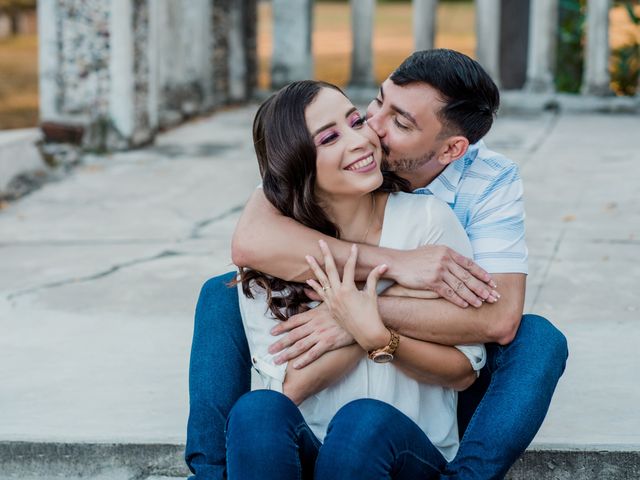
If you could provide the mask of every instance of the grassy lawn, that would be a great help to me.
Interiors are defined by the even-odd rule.
[[[38,121],[38,76],[37,53],[37,36],[31,35],[0,40],[0,129],[34,127]]]

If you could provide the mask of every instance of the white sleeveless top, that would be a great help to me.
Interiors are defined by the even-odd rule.
[[[382,401],[394,406],[410,418],[421,428],[447,461],[453,460],[459,445],[457,422],[457,392],[452,389],[421,383],[411,378],[395,367],[393,363],[375,364],[364,355],[355,368],[338,382],[302,402],[299,407],[304,418],[318,439],[323,440],[330,420],[341,407],[353,400],[361,398],[370,398]],[[395,193],[388,196],[379,246],[397,249],[413,249],[426,244],[443,244],[468,257],[472,257],[471,246],[463,228],[450,208],[434,196]],[[268,353],[268,347],[278,339],[268,332],[278,322],[267,309],[264,292],[258,288],[254,288],[255,299],[244,297],[239,284],[239,301],[242,318],[254,367],[258,372],[265,388],[281,391],[285,377],[287,364],[277,365],[273,362],[274,356]],[[486,352],[483,345],[456,346],[468,357],[474,369],[479,372],[486,362]]]

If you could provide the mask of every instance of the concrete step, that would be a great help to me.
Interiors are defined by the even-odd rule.
[[[174,444],[49,443],[27,442],[0,442],[0,480],[18,479],[27,480],[64,479],[135,480],[168,480],[187,477],[189,473],[183,461],[184,445]],[[534,445],[514,466],[507,476],[507,480],[636,480],[640,478],[640,445]]]

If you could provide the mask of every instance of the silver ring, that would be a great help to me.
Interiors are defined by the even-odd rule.
[[[322,290],[325,292],[331,288],[328,286],[324,286],[323,285]]]

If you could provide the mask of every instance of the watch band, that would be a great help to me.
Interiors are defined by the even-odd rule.
[[[389,362],[394,359],[394,354],[398,347],[400,339],[399,335],[394,331],[388,328],[387,328],[391,336],[389,343],[384,347],[369,351],[368,354],[369,359],[370,359],[377,363],[385,363]]]

